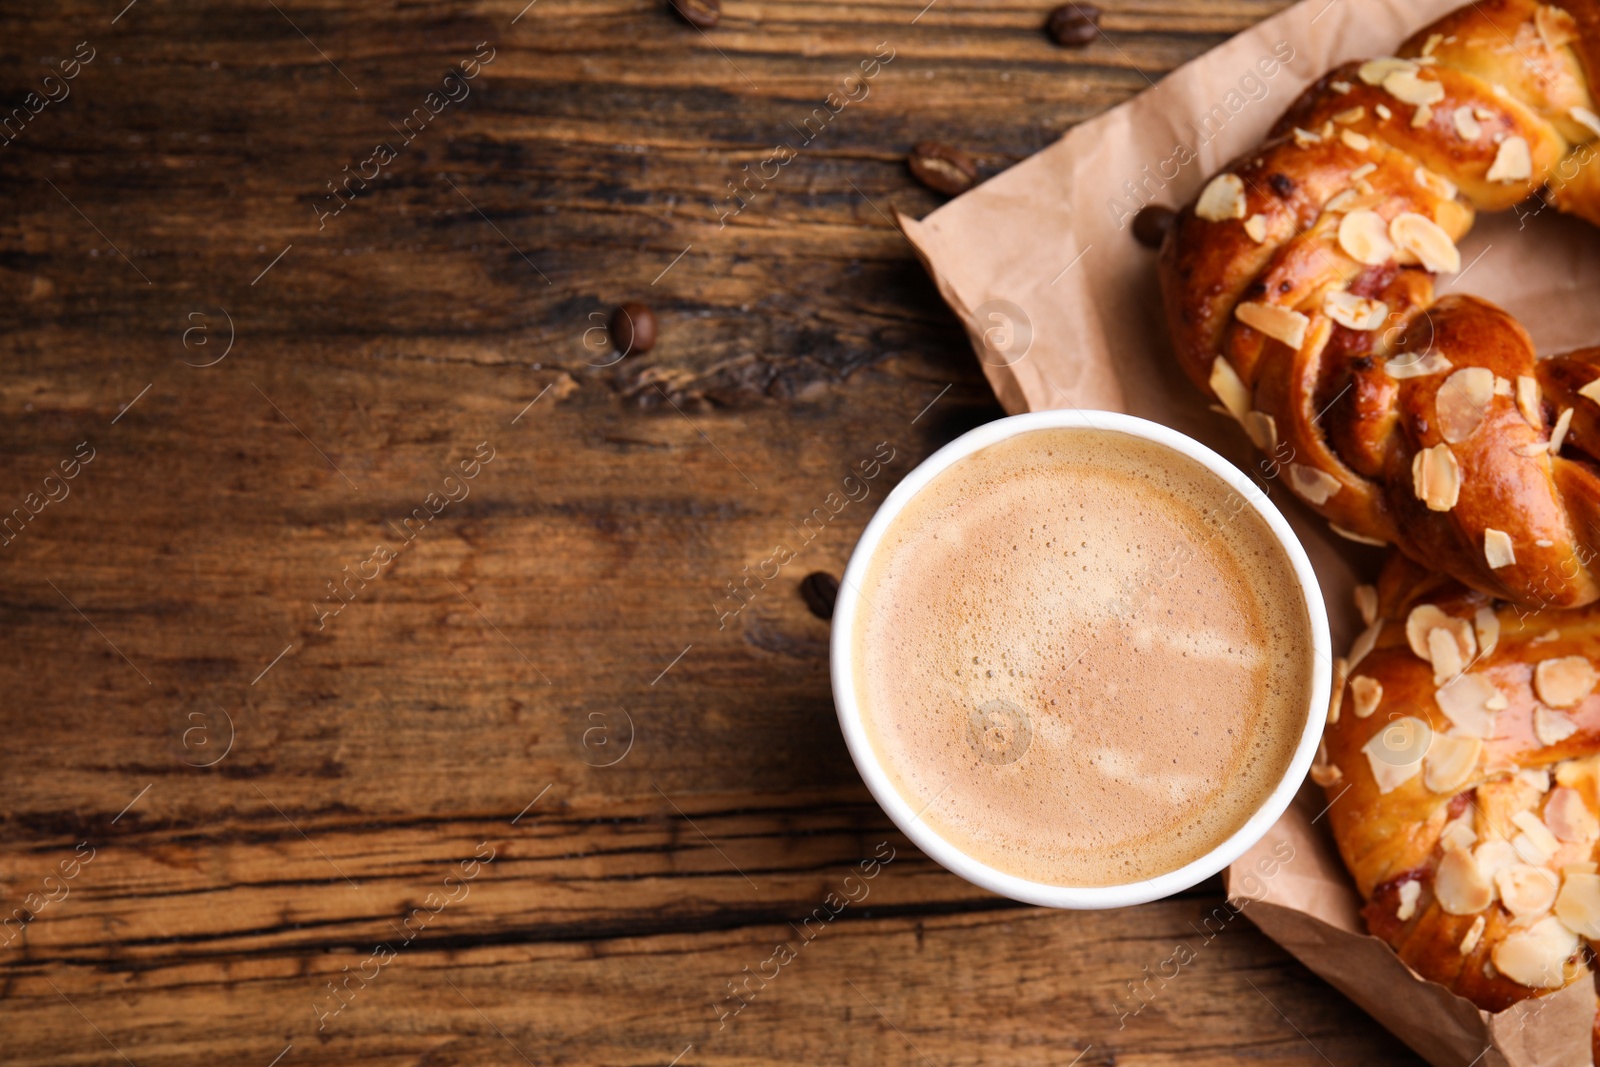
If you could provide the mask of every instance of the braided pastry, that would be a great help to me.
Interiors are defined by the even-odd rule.
[[[1474,297],[1435,294],[1435,276],[1463,268],[1456,244],[1479,211],[1505,211],[1541,191],[1560,210],[1600,223],[1600,162],[1590,166],[1600,123],[1586,70],[1600,74],[1600,0],[1565,0],[1557,7],[1524,0],[1480,0],[1419,31],[1394,56],[1341,66],[1310,86],[1280,120],[1268,139],[1211,180],[1192,206],[1180,213],[1162,248],[1160,274],[1171,334],[1185,372],[1231,412],[1295,493],[1353,540],[1389,544],[1483,592],[1527,605],[1573,607],[1600,599],[1600,565],[1588,544],[1600,531],[1600,348],[1539,360],[1525,330],[1507,312]]]
[[[1600,944],[1600,876],[1595,863],[1600,836],[1600,693],[1594,693],[1600,656],[1600,609],[1523,613],[1395,556],[1375,589],[1358,590],[1358,605],[1371,623],[1338,671],[1349,680],[1335,694],[1312,777],[1327,791],[1331,831],[1364,899],[1368,930],[1387,941],[1413,970],[1491,1011],[1566,985],[1591,973],[1583,943]]]

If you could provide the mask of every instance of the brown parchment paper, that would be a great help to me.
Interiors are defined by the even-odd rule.
[[[1212,412],[1170,355],[1152,253],[1132,240],[1131,217],[1145,201],[1177,208],[1192,199],[1211,174],[1255,144],[1299,92],[1327,69],[1349,59],[1389,54],[1410,33],[1462,3],[1458,0],[1304,0],[1174,72],[1135,99],[1072,129],[1062,140],[918,221],[902,215],[898,221],[944,297],[964,323],[995,392],[1008,412],[1067,407],[1121,410],[1172,426],[1206,443],[1247,470],[1260,460],[1233,421]],[[1259,845],[1228,870],[1229,895],[1251,897],[1244,910],[1267,934],[1436,1065],[1588,1065],[1596,997],[1590,981],[1492,1015],[1409,971],[1385,944],[1363,933],[1357,895],[1319,815],[1325,804],[1320,789],[1307,785],[1294,806]],[[1481,218],[1461,247],[1465,269],[1440,290],[1475,293],[1517,314],[1543,353],[1600,342],[1600,288],[1600,233],[1547,211]],[[1374,577],[1382,553],[1340,540],[1289,495],[1264,484],[1300,536],[1323,584],[1336,649],[1346,649],[1359,626],[1349,595],[1354,584]],[[1264,879],[1260,866],[1286,842],[1295,856]]]

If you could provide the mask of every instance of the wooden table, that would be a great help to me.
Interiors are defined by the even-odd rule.
[[[0,789],[0,1060],[7,1064],[925,1064],[1414,1063],[1406,1049],[1241,920],[1208,941],[1196,929],[1222,901],[1218,882],[1164,903],[1101,914],[1052,913],[982,893],[923,859],[875,806],[845,754],[829,696],[825,624],[796,593],[808,571],[838,571],[881,494],[938,445],[999,413],[960,332],[887,217],[937,206],[902,163],[910,143],[930,136],[968,147],[996,172],[1280,6],[1276,0],[1130,0],[1106,14],[1105,37],[1080,52],[1057,49],[1039,31],[1048,3],[729,1],[721,26],[701,33],[647,0],[503,0],[463,4],[68,2],[9,6],[0,24],[6,99],[27,109],[4,130],[2,510],[14,515],[0,559],[4,752]],[[613,364],[598,328],[621,300],[646,300],[661,316],[657,349]],[[802,128],[819,131],[732,215],[729,190]],[[864,58],[894,57],[826,128],[806,122]],[[892,453],[866,500],[830,506],[852,464]],[[1182,942],[1198,957],[1163,987],[1145,980]],[[774,579],[755,577],[780,543],[798,554]]]

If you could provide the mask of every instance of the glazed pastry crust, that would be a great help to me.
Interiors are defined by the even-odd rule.
[[[1600,0],[1565,0],[1559,7],[1526,0],[1486,0],[1468,5],[1421,30],[1389,57],[1337,67],[1308,88],[1260,144],[1210,180],[1197,201],[1181,211],[1163,246],[1159,270],[1169,327],[1180,364],[1272,458],[1271,470],[1347,537],[1387,544],[1483,593],[1535,607],[1575,607],[1600,599],[1600,570],[1590,546],[1600,530],[1600,348],[1539,360],[1526,331],[1506,312],[1479,298],[1438,294],[1435,279],[1470,269],[1455,246],[1480,211],[1505,211],[1541,195],[1558,210],[1600,222],[1600,114],[1586,71],[1600,71]]]
[[[1341,665],[1342,685],[1313,774],[1329,798],[1328,818],[1339,849],[1366,903],[1364,914],[1370,931],[1388,942],[1414,971],[1493,1011],[1580,979],[1590,973],[1588,939],[1600,929],[1584,922],[1600,828],[1600,609],[1529,613],[1426,571],[1396,555],[1379,581],[1375,622]],[[1416,651],[1417,635],[1433,630],[1471,633],[1471,652],[1447,676]],[[1456,874],[1469,865],[1495,890],[1478,908],[1460,878],[1445,886],[1441,868],[1453,851]],[[1432,739],[1419,744],[1413,721],[1425,722]],[[1504,884],[1488,871],[1515,869]],[[1446,759],[1465,748],[1470,760]]]

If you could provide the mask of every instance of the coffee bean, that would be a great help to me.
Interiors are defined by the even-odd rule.
[[[680,17],[692,25],[705,29],[715,27],[720,20],[721,10],[720,0],[670,0],[670,5]]]
[[[1135,217],[1133,224],[1133,234],[1139,243],[1150,248],[1159,248],[1176,221],[1176,213],[1170,209],[1157,205],[1149,205],[1139,211]]]
[[[1082,47],[1092,42],[1099,33],[1100,8],[1088,3],[1069,3],[1056,8],[1051,14],[1046,24],[1046,32],[1056,44],[1065,47]]]
[[[657,339],[657,320],[652,310],[646,304],[631,302],[618,307],[613,313],[610,320],[610,331],[612,342],[617,352],[624,356],[648,353],[654,346]]]
[[[800,582],[800,592],[810,611],[817,617],[824,620],[831,620],[833,614],[839,586],[838,580],[828,573],[819,571],[810,574]]]
[[[962,150],[937,142],[926,141],[915,144],[908,158],[908,165],[914,177],[924,185],[938,192],[953,196],[964,192],[976,185],[978,173],[977,166],[971,157]]]

